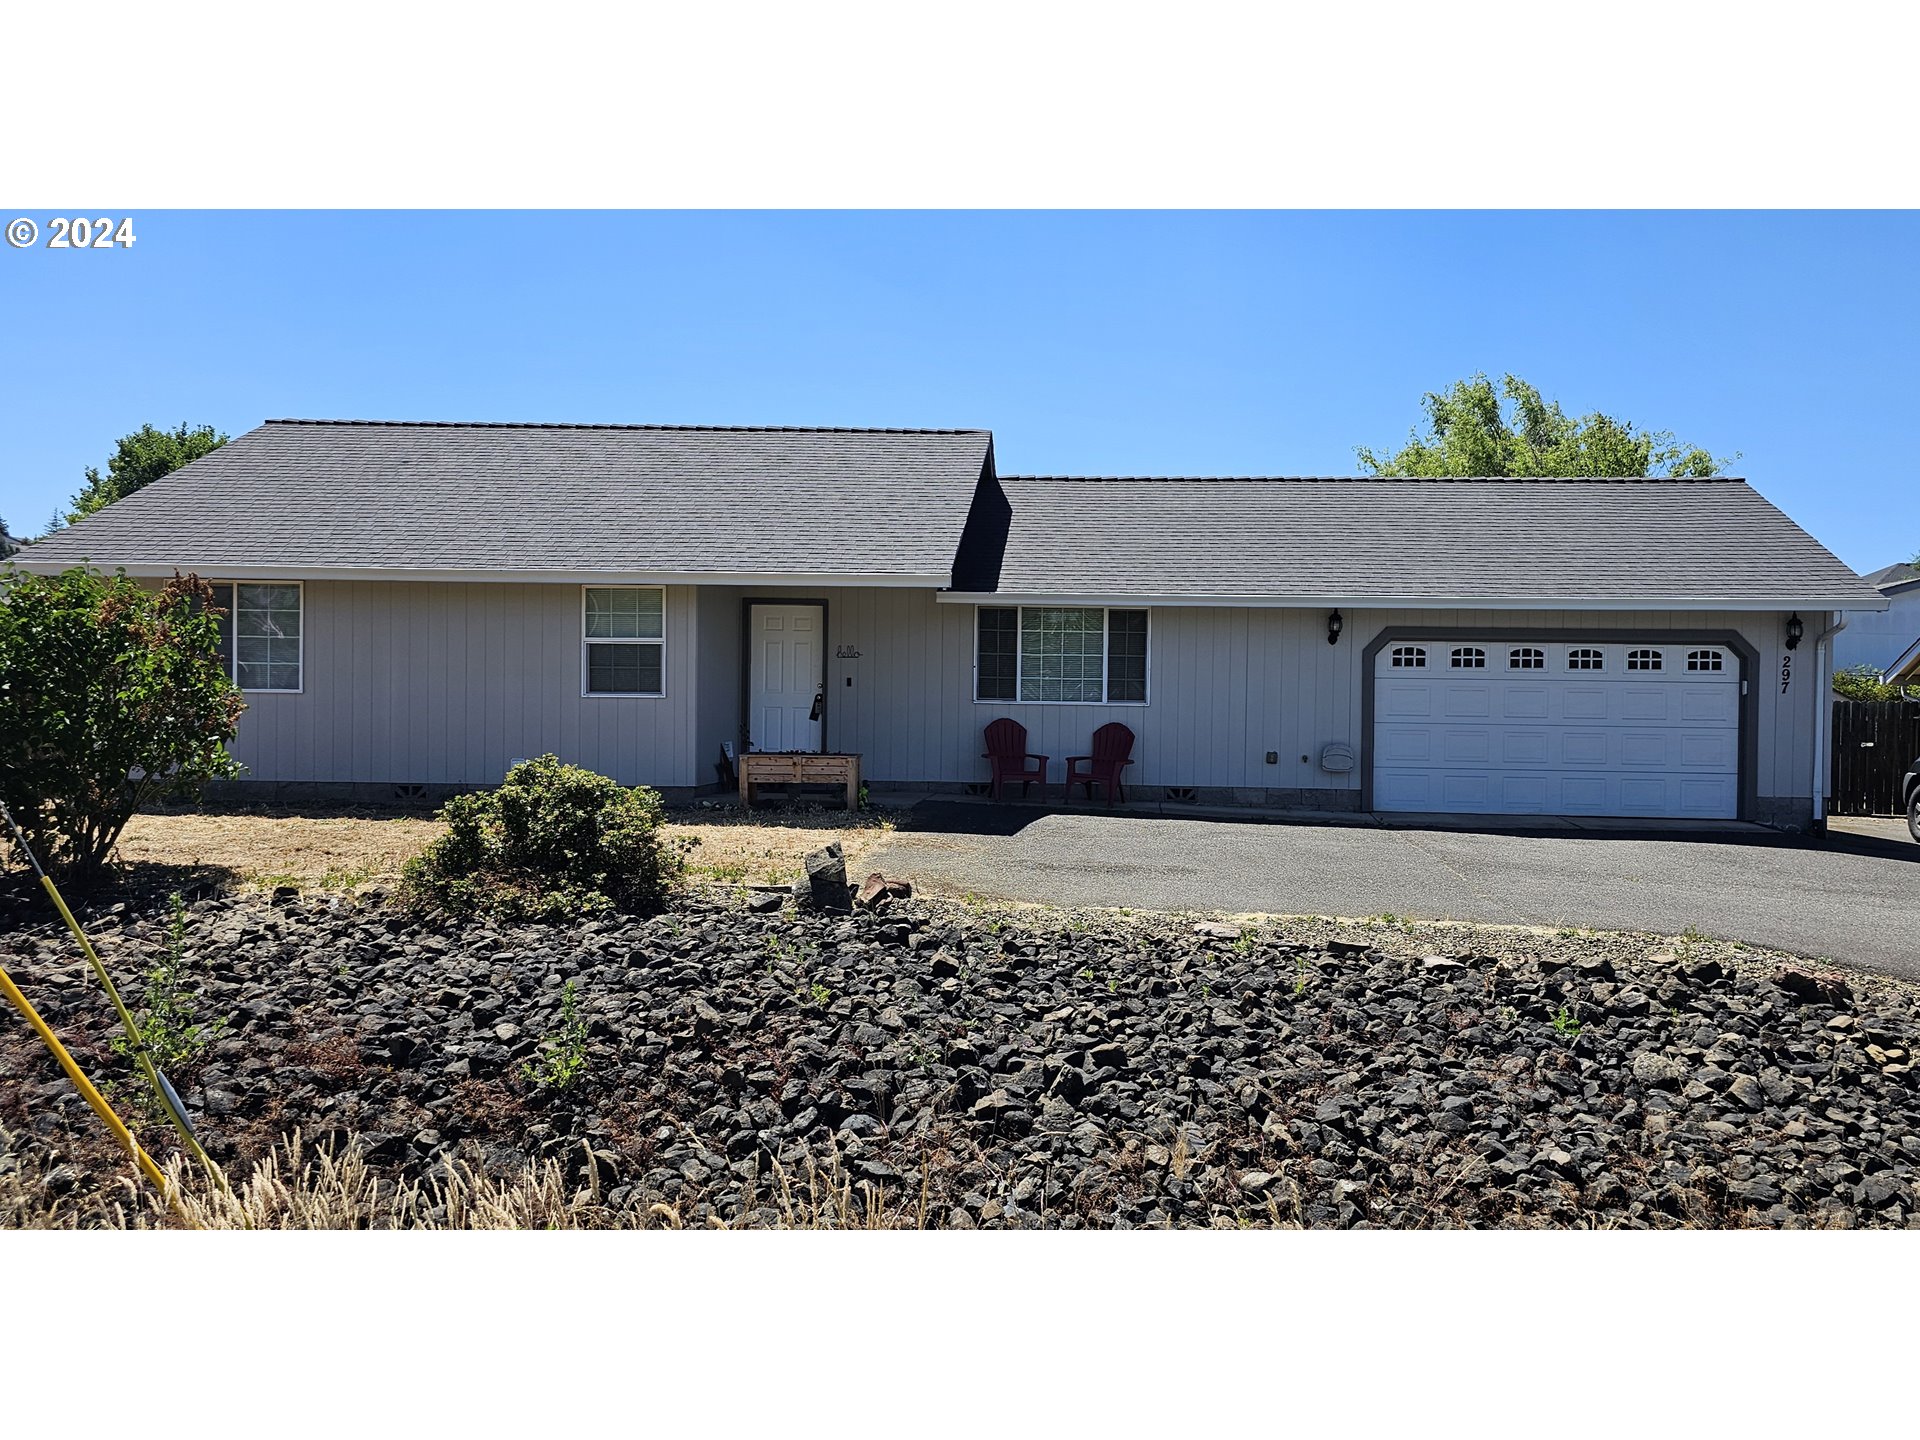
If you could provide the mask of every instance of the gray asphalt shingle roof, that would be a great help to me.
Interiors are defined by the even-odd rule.
[[[1920,581],[1920,570],[1906,562],[1897,562],[1862,576],[1864,582],[1884,591]]]
[[[730,573],[933,576],[944,583],[992,441],[988,430],[886,430],[271,421],[35,547],[34,561],[96,564],[432,571]]]
[[[1688,480],[1112,479],[1002,477],[1012,516],[996,588],[1008,593],[1345,599],[1394,603],[1548,600],[1623,602],[1654,597],[1753,602],[1788,597],[1848,597],[1871,604],[1879,598],[1831,553],[1742,480]]]
[[[31,547],[33,569],[76,563],[234,575],[479,572],[509,578],[616,575],[816,577],[1023,594],[1467,606],[1477,603],[1762,605],[1772,601],[1881,609],[1884,599],[1742,480],[1399,480],[1335,478],[1228,479],[1004,477],[974,498],[993,457],[990,431],[283,421],[270,421],[125,500]]]

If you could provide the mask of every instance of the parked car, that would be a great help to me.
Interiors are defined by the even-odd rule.
[[[1916,759],[1902,779],[1902,795],[1905,805],[1909,830],[1916,842],[1920,842],[1920,757]]]

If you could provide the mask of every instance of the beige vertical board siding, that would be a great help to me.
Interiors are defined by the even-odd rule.
[[[754,596],[777,600],[824,599],[829,607],[829,746],[861,752],[864,772],[875,781],[961,783],[983,781],[982,730],[1003,713],[1028,726],[1030,747],[1053,758],[1050,774],[1058,782],[1068,755],[1087,752],[1093,730],[1112,719],[1129,725],[1138,737],[1132,783],[1153,786],[1258,787],[1353,784],[1351,777],[1325,777],[1317,771],[1318,748],[1329,739],[1343,739],[1358,708],[1351,648],[1324,645],[1324,614],[1260,609],[1171,608],[1155,610],[1150,621],[1150,702],[1146,705],[973,703],[973,607],[937,604],[931,591],[820,588],[756,589]],[[1282,764],[1265,766],[1265,750],[1279,750]],[[834,654],[843,645],[859,650],[858,659]],[[1312,752],[1317,764],[1302,768],[1297,755]],[[1316,637],[1324,658],[1308,648]],[[729,707],[737,729],[737,701]]]
[[[253,780],[481,785],[498,781],[509,761],[549,751],[629,783],[694,785],[696,601],[691,587],[668,588],[665,697],[583,697],[580,693],[580,589],[573,585],[504,585],[315,581],[305,585],[302,694],[250,694],[234,749]]]
[[[1762,633],[1770,643],[1762,643],[1758,633],[1755,638],[1762,651],[1757,682],[1760,688],[1761,712],[1772,726],[1777,742],[1773,747],[1762,746],[1759,792],[1764,795],[1808,794],[1811,783],[1812,690],[1816,687],[1813,636],[1818,629],[1819,616],[1810,622],[1803,616],[1809,637],[1792,653],[1792,669],[1786,690],[1782,690],[1781,665],[1786,655],[1782,621],[1767,627]]]
[[[1138,737],[1129,783],[1142,787],[1358,790],[1369,747],[1362,733],[1362,651],[1385,627],[1738,631],[1756,648],[1757,795],[1804,799],[1811,785],[1815,677],[1811,642],[1800,646],[1789,693],[1778,690],[1784,617],[1773,614],[1420,610],[1347,611],[1340,643],[1326,644],[1326,611],[1237,607],[1158,607],[1150,612],[1148,705],[973,703],[974,607],[937,604],[933,591],[860,587],[670,587],[667,596],[667,696],[659,699],[580,696],[580,588],[574,585],[309,582],[306,592],[304,694],[252,696],[235,750],[257,780],[477,784],[495,782],[510,759],[550,751],[630,783],[709,785],[721,741],[741,738],[742,600],[826,602],[827,746],[863,755],[863,774],[878,783],[983,782],[982,728],[1001,714],[1020,720],[1058,783],[1067,755],[1085,753],[1097,726],[1118,719]],[[1323,746],[1347,742],[1360,760],[1355,772],[1329,776],[1318,767]]]
[[[738,741],[741,726],[742,592],[730,587],[700,587],[692,591],[696,608],[696,736],[693,763],[696,784],[715,780],[714,767],[723,741]]]

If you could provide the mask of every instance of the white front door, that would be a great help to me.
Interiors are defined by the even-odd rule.
[[[822,749],[824,696],[823,607],[816,604],[752,604],[748,620],[750,653],[749,672],[748,749],[764,752],[818,752]]]
[[[1741,682],[1737,655],[1720,645],[1660,638],[1630,643],[1540,640],[1521,633],[1498,640],[1391,640],[1377,655],[1373,749],[1375,810],[1500,814],[1528,813],[1644,817],[1734,818],[1738,811]]]

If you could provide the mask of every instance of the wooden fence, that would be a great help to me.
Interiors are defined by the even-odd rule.
[[[1828,813],[1835,815],[1887,815],[1901,812],[1899,790],[1902,777],[1920,754],[1920,703],[1905,701],[1862,701],[1834,700]]]

